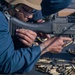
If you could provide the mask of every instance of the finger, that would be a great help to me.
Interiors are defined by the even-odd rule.
[[[44,23],[45,21],[46,20],[41,19],[36,22],[38,23]]]
[[[63,47],[59,46],[55,46],[57,47],[54,47],[50,49],[49,48],[50,52],[55,53],[60,53],[62,51]]]
[[[50,38],[50,35],[48,34],[45,35],[47,36],[45,37]]]
[[[35,39],[37,35],[35,32],[25,29],[17,29],[16,32],[19,33],[23,34],[27,36],[32,40],[36,40]]]
[[[71,40],[71,38],[65,37],[61,37],[57,38],[59,37],[54,37],[53,39],[52,37],[52,42],[55,42],[56,40],[57,44],[57,45],[64,46],[65,43],[66,45],[66,42],[70,42]]]
[[[63,50],[59,49],[57,50],[52,50],[51,53],[59,53]]]
[[[18,37],[19,40],[26,46],[26,45],[30,47],[32,46],[32,43],[30,43],[26,40],[22,39]]]
[[[68,37],[61,37],[62,40],[71,41],[72,41],[72,39]]]
[[[58,39],[60,40],[57,40],[57,45],[63,46],[65,43],[65,41],[64,43],[62,39]]]
[[[34,31],[30,30],[27,31],[32,35],[37,36],[37,35]]]
[[[26,31],[28,32],[24,34],[27,35],[30,39],[34,41],[37,35],[38,34],[36,34],[29,30],[30,31]]]
[[[16,34],[18,37],[23,39],[30,43],[34,41],[35,40],[33,40],[27,36],[20,33],[16,33]]]
[[[17,29],[16,32],[25,34],[27,32],[31,34],[32,35],[37,36],[37,34],[33,31],[26,29]]]
[[[53,51],[52,53],[56,54],[57,53],[61,53],[61,50],[57,50],[59,51]]]

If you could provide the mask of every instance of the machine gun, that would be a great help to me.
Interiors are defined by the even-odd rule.
[[[73,16],[64,17],[64,18],[57,17],[56,13],[55,15],[55,19],[54,20],[50,20],[44,23],[38,24],[40,23],[34,24],[36,23],[30,23],[24,22],[14,17],[12,17],[7,13],[9,12],[5,12],[5,15],[9,23],[9,30],[12,36],[14,35],[14,31],[19,28],[24,28],[32,30],[36,32],[41,32],[50,34],[59,35],[73,35],[74,37],[75,33],[75,11]],[[73,0],[72,1],[72,2],[70,6],[68,7],[70,8],[74,8],[73,5],[75,5],[75,1]]]
[[[19,28],[23,28],[32,30],[36,32],[41,32],[50,34],[59,35],[75,35],[75,23],[68,23],[66,20],[66,23],[64,19],[63,21],[65,22],[62,23],[55,20],[50,20],[44,23],[38,24],[40,23],[34,24],[36,23],[27,23],[20,20],[16,18],[12,17],[9,15],[8,16],[6,12],[5,16],[6,14],[9,24],[9,30],[11,34],[11,35],[15,35],[14,34],[15,29]]]

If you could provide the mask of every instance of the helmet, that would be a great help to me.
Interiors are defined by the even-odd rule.
[[[7,2],[12,5],[16,5],[21,3],[33,8],[39,10],[41,10],[41,5],[40,5],[42,1],[43,0],[4,0]]]

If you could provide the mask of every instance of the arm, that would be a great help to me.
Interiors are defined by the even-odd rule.
[[[0,19],[1,17],[0,24],[0,65],[1,63],[0,69],[1,67],[0,71],[3,73],[12,73],[17,71],[18,73],[18,70],[21,70],[21,72],[27,71],[31,70],[35,63],[38,59],[40,55],[40,47],[38,46],[33,47],[29,48],[22,48],[18,50],[15,51],[12,39],[11,38],[10,33],[8,31],[8,26],[6,25],[8,25],[6,20],[2,13],[0,11]]]
[[[41,53],[41,55],[47,52],[57,53],[61,52],[61,50],[64,45],[64,41],[68,40],[71,41],[73,41],[69,38],[64,37],[66,38],[62,38],[58,37],[60,38],[57,37],[51,38],[47,40],[39,46],[36,46],[28,48],[20,48],[20,49],[15,51],[13,43],[10,35],[8,31],[8,26],[6,25],[8,25],[6,20],[2,13],[0,13],[0,19],[1,17],[0,24],[0,65],[1,63],[0,68],[1,68],[0,71],[2,73],[10,73],[19,72],[21,73],[22,71],[22,74],[25,70],[26,73],[26,71],[30,71],[40,56]]]

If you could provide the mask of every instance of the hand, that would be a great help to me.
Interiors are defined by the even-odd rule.
[[[47,52],[56,53],[60,53],[62,50],[65,44],[64,40],[65,41],[72,41],[72,39],[68,37],[54,37],[52,38],[51,38],[47,40],[40,45],[40,47],[42,51],[41,55],[42,54],[43,54]]]
[[[38,22],[36,23],[44,23],[46,21],[42,19],[40,19],[36,21]]]
[[[16,34],[21,42],[24,44],[28,46],[32,46],[32,44],[33,44],[35,39],[37,35],[36,33],[30,30],[26,29],[17,29],[16,32]]]

